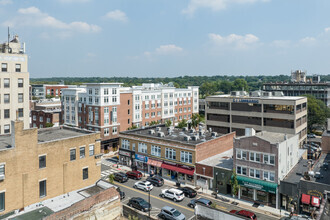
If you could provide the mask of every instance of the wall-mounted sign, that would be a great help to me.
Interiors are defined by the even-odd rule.
[[[251,99],[233,99],[233,102],[236,103],[259,103],[259,100]]]
[[[129,157],[131,156],[131,153],[130,152],[122,151],[120,149],[119,154],[122,155]]]
[[[142,155],[136,154],[135,153],[135,158],[138,160],[145,162],[149,161],[148,160],[148,157]]]

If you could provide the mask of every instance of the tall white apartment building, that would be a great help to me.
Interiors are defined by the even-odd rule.
[[[0,134],[4,134],[11,133],[11,120],[22,120],[24,123],[24,128],[29,128],[29,82],[28,61],[28,57],[25,53],[25,48],[24,44],[22,46],[17,35],[11,40],[12,41],[0,44],[0,62],[1,66],[0,73]]]

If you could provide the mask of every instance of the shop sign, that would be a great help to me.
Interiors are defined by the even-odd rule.
[[[314,196],[321,197],[323,197],[323,194],[320,192],[316,190],[309,190],[308,189],[307,194]]]
[[[194,167],[186,166],[188,165],[183,165],[168,161],[165,161],[162,163],[171,165],[185,169],[192,170],[194,170]]]
[[[273,193],[275,194],[277,190],[277,184],[261,180],[253,179],[247,177],[241,176],[237,176],[237,178],[238,184],[243,186],[246,187],[258,190],[261,190],[267,192]]]
[[[236,103],[238,102],[239,103],[259,103],[259,100],[247,99],[233,99],[233,102],[237,102]]]
[[[120,151],[119,150],[119,154],[122,155],[129,157],[131,156],[131,153],[130,152]]]
[[[256,184],[251,183],[243,181],[242,184],[243,182],[243,186],[256,189],[258,190],[262,190],[263,188],[263,186]]]
[[[148,160],[148,157],[142,155],[136,154],[135,153],[135,158],[138,160],[145,162],[149,161]]]

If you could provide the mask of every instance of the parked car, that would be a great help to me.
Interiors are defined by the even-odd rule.
[[[159,195],[163,198],[167,198],[171,199],[175,202],[178,201],[182,201],[184,198],[185,197],[183,192],[180,190],[173,188],[169,189],[163,189],[161,194]]]
[[[127,181],[128,179],[127,175],[125,173],[121,172],[116,172],[118,173],[114,173],[114,180],[122,183]]]
[[[195,199],[191,200],[189,204],[188,205],[189,207],[193,208],[197,205],[195,204],[207,205],[205,206],[210,206],[212,205],[212,201],[209,200],[204,198],[198,198],[200,199]]]
[[[320,172],[315,172],[315,176],[313,176],[317,179],[323,178],[322,177],[322,176]]]
[[[138,197],[134,197],[130,199],[127,205],[131,207],[135,208],[141,211],[146,212],[152,209],[152,207],[150,203],[146,202],[143,198]]]
[[[136,180],[140,180],[142,177],[142,173],[138,171],[129,171],[125,174],[129,177],[127,178],[131,178]]]
[[[230,213],[245,217],[246,218],[253,220],[257,220],[257,216],[252,212],[245,210],[237,211],[239,210],[231,210]]]
[[[316,135],[312,133],[310,134],[308,134],[307,137],[310,138],[316,138]]]
[[[139,181],[135,183],[133,187],[139,189],[143,190],[147,192],[147,191],[151,191],[153,189],[153,185],[148,181]]]
[[[161,210],[161,211],[158,216],[162,219],[171,220],[185,220],[185,215],[180,212],[177,210],[173,208],[168,206],[164,206]]]
[[[324,170],[327,170],[329,166],[327,162],[324,162],[322,166]]]
[[[156,186],[160,187],[164,185],[164,181],[162,177],[156,176],[151,177],[149,176],[146,180],[150,182],[155,186]]]
[[[123,200],[125,197],[125,192],[121,191],[121,190],[118,186],[116,189],[118,193],[119,191],[120,196],[120,200]]]
[[[197,194],[197,192],[193,189],[189,187],[179,187],[181,188],[177,188],[182,191],[186,197],[192,198],[196,196]]]

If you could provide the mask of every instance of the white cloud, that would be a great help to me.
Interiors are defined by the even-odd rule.
[[[316,42],[316,38],[312,37],[306,37],[302,39],[298,42],[308,44],[315,43]]]
[[[114,20],[124,22],[128,21],[128,19],[125,13],[119,10],[115,10],[113,11],[108,12],[104,17],[105,17],[105,18]]]
[[[85,23],[87,22],[75,21],[70,23],[66,23],[55,18],[51,16],[46,13],[41,12],[38,8],[34,7],[27,8],[22,8],[18,10],[18,15],[12,19],[1,23],[5,26],[9,26],[13,27],[18,26],[23,26],[40,27],[57,29],[66,32],[65,37],[72,34],[68,32],[83,32],[87,33],[92,32],[98,32],[102,29],[99,26],[91,24]]]
[[[14,2],[11,0],[0,0],[0,5],[6,5],[11,4]]]
[[[209,39],[215,44],[219,46],[230,46],[235,48],[236,49],[245,49],[249,47],[250,46],[252,46],[259,42],[259,38],[254,35],[250,34],[247,34],[243,36],[241,35],[231,34],[227,36],[224,36],[224,37],[220,35],[212,33],[209,34]]]
[[[195,11],[201,8],[205,8],[210,9],[214,11],[217,11],[226,9],[228,5],[233,4],[244,4],[260,2],[267,2],[271,0],[190,0],[189,4],[188,4],[187,8],[183,9],[182,12],[182,13],[191,15],[194,14]]]
[[[156,53],[161,54],[169,54],[181,52],[184,50],[182,48],[172,44],[168,44],[170,45],[162,45],[158,48],[155,49]]]

